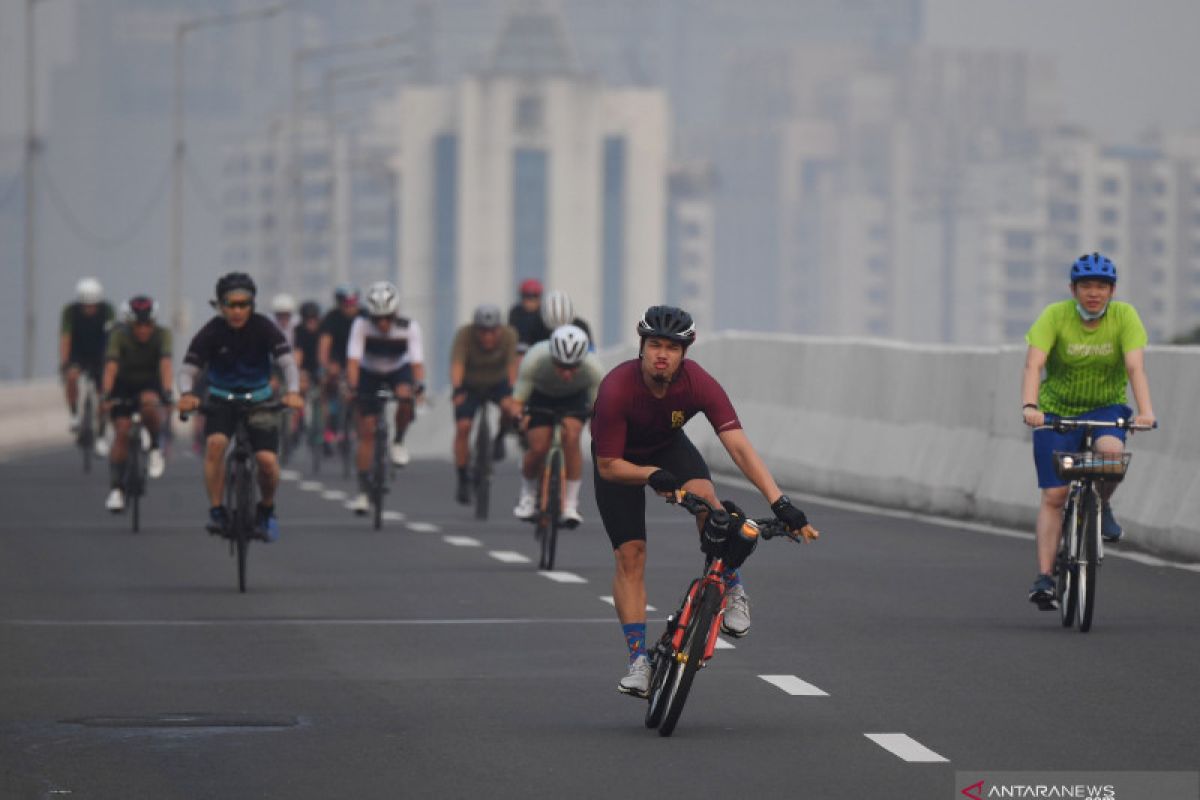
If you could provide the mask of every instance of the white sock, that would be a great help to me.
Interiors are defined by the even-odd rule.
[[[522,475],[522,480],[521,491],[522,497],[536,497],[538,486],[538,478],[526,478]]]
[[[582,479],[573,480],[567,479],[565,482],[565,491],[564,506],[571,508],[577,508],[582,481]]]

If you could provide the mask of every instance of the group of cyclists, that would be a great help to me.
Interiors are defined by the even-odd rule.
[[[629,656],[618,690],[644,698],[651,677],[646,648],[646,562],[645,487],[670,500],[682,489],[718,506],[709,468],[682,428],[693,416],[703,413],[732,460],[789,530],[807,540],[819,536],[802,510],[785,495],[747,437],[725,389],[687,354],[698,333],[691,316],[680,308],[658,304],[647,309],[637,324],[638,356],[603,372],[586,322],[576,317],[569,296],[527,279],[505,322],[499,306],[482,304],[454,336],[449,374],[455,424],[452,454],[457,474],[456,501],[469,503],[469,444],[472,421],[482,403],[497,404],[505,420],[495,440],[493,458],[503,458],[505,436],[519,430],[526,444],[514,516],[533,518],[540,468],[550,446],[553,420],[560,416],[567,483],[560,522],[571,528],[581,523],[582,431],[591,420],[594,495],[614,556],[613,597]],[[230,273],[218,280],[213,304],[218,313],[190,341],[178,379],[180,412],[196,411],[206,396],[204,479],[210,504],[205,526],[212,533],[224,532],[229,516],[222,505],[223,459],[234,425],[232,407],[223,404],[235,397],[264,402],[276,395],[292,410],[305,407],[303,395],[315,386],[329,402],[352,395],[356,412],[359,493],[350,504],[354,513],[366,513],[375,426],[383,409],[380,390],[395,396],[395,427],[389,457],[398,467],[410,463],[403,439],[426,388],[421,325],[399,314],[400,296],[394,284],[375,282],[362,296],[351,286],[337,286],[334,307],[322,317],[315,302],[297,306],[286,294],[273,299],[272,318],[256,313],[257,288],[248,274]],[[1069,269],[1070,299],[1049,305],[1030,328],[1022,383],[1023,421],[1034,430],[1033,449],[1041,501],[1036,525],[1038,574],[1028,598],[1042,608],[1054,608],[1054,566],[1067,487],[1053,470],[1053,452],[1078,449],[1080,433],[1059,433],[1044,427],[1046,414],[1155,424],[1143,358],[1148,336],[1133,306],[1113,300],[1118,272],[1110,259],[1095,252],[1078,258]],[[157,325],[154,300],[139,295],[116,315],[94,278],[79,282],[77,301],[63,310],[61,360],[68,404],[75,415],[80,374],[94,376],[118,432],[133,408],[155,421],[172,385],[170,332]],[[250,412],[247,427],[257,462],[260,494],[255,532],[268,542],[280,536],[274,503],[278,479],[279,414]],[[750,630],[750,603],[740,574],[731,569],[722,631],[742,637]],[[1111,542],[1123,536],[1108,501],[1116,484],[1104,487],[1103,536]],[[1125,431],[1115,426],[1095,438],[1098,451],[1122,452]],[[322,420],[326,447],[346,434],[332,413]],[[125,455],[121,445],[109,453],[115,476]],[[120,511],[119,483],[115,483],[106,507]],[[151,477],[163,474],[159,455],[148,462]],[[1126,384],[1131,386],[1138,413],[1126,406]],[[158,423],[148,424],[151,440],[157,440]]]

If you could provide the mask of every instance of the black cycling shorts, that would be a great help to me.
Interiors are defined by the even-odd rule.
[[[251,447],[254,452],[268,451],[277,454],[279,445],[279,411],[258,411],[251,408],[247,420],[247,428]],[[232,438],[235,432],[239,403],[228,403],[210,398],[208,405],[212,408],[205,415],[204,433],[206,438],[214,434],[220,434]]]
[[[590,415],[589,402],[589,392],[585,390],[563,397],[552,397],[535,390],[531,394],[526,405],[535,409],[552,409],[561,411],[567,417],[572,417],[586,422]],[[544,411],[534,410],[530,412],[529,429],[544,427],[550,427],[553,423],[553,415]]]
[[[485,390],[467,389],[466,394],[461,404],[454,407],[454,420],[472,419],[484,399],[497,404],[513,392],[507,380],[505,380]]]
[[[604,526],[614,550],[627,541],[646,541],[645,512],[645,499],[649,486],[635,486],[606,481],[599,474],[593,445],[593,465],[595,497]],[[649,457],[639,460],[640,465],[660,467],[673,474],[683,483],[696,479],[711,480],[711,474],[704,459],[694,445],[683,432],[679,431],[670,443]]]
[[[161,399],[161,389],[158,383],[135,384],[125,383],[118,379],[115,383],[111,395],[114,400],[110,415],[113,420],[124,417],[130,417],[135,410],[140,410],[141,396],[144,392],[152,392],[157,399]]]
[[[411,363],[391,372],[383,373],[360,369],[358,385],[356,396],[359,410],[363,416],[375,416],[380,413],[382,406],[382,401],[375,396],[378,390],[386,386],[394,391],[395,387],[400,384],[413,385],[414,381]]]

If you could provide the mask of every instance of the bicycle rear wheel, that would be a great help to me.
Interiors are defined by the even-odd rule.
[[[1071,627],[1075,621],[1077,598],[1077,583],[1076,560],[1072,555],[1073,551],[1077,553],[1077,546],[1079,519],[1078,495],[1072,494],[1068,499],[1064,512],[1064,521],[1056,562],[1057,575],[1056,588],[1056,597],[1058,602],[1062,627]]]
[[[685,630],[679,657],[683,657],[667,684],[663,718],[658,728],[660,736],[671,736],[683,709],[696,673],[701,666],[709,634],[721,600],[719,589],[711,584],[705,584],[698,600],[697,607]]]
[[[491,473],[492,459],[492,444],[486,403],[482,403],[480,411],[480,415],[476,430],[474,460],[475,518],[481,520],[487,520],[489,509]]]
[[[1078,597],[1077,610],[1079,631],[1086,634],[1091,628],[1095,606],[1099,567],[1099,542],[1101,526],[1099,497],[1094,489],[1085,494],[1081,517],[1077,572]]]

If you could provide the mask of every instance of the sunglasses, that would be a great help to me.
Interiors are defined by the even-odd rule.
[[[576,364],[565,364],[557,361],[553,361],[553,365],[558,369],[568,371],[573,371],[579,369],[580,365]]]
[[[252,306],[252,301],[225,301],[221,304],[226,308],[233,309],[246,309]]]
[[[540,299],[542,294],[535,294],[537,293],[531,294],[527,293],[522,295],[522,299]]]

